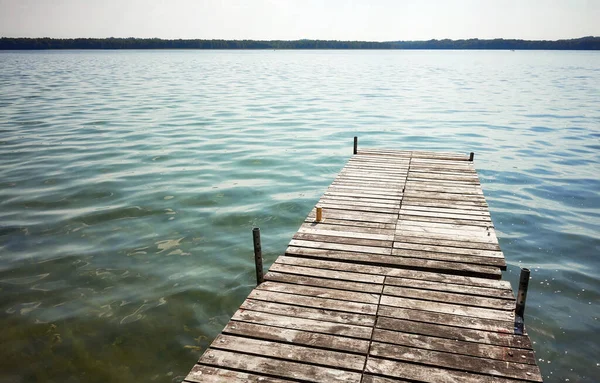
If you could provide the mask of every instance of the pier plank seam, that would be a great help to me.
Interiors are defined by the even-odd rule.
[[[542,382],[529,336],[514,334],[514,296],[510,284],[499,279],[505,264],[477,175],[469,157],[457,154],[363,149],[351,158],[319,201],[326,219],[315,223],[315,209],[310,212],[283,255],[278,258],[265,275],[265,282],[255,288],[184,380],[188,382],[371,382],[376,383],[409,381],[433,383],[454,381],[477,382]]]

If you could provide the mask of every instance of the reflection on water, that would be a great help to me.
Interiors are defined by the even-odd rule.
[[[156,51],[73,52],[0,53],[0,310],[0,381],[90,382],[179,381],[241,303],[254,283],[250,227],[261,226],[265,262],[269,264],[280,254],[308,212],[349,157],[354,134],[360,137],[359,146],[475,152],[476,163],[509,266],[505,277],[516,283],[520,265],[533,269],[526,318],[546,382],[591,382],[599,375],[600,349],[598,320],[600,248],[600,92],[600,55],[593,52],[547,52],[293,51],[261,52]]]

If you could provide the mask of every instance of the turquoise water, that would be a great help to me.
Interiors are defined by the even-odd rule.
[[[600,52],[420,51],[68,51],[62,52],[0,52],[0,361],[0,382],[179,382],[254,286],[251,227],[260,225],[267,266],[282,252],[301,222],[351,154],[353,135],[359,136],[359,146],[475,152],[475,161],[509,267],[504,276],[516,285],[520,265],[533,269],[525,318],[546,382],[596,382],[600,375]]]

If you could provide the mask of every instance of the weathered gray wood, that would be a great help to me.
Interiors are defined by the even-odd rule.
[[[531,343],[528,337],[520,335],[514,335],[507,330],[504,332],[497,332],[496,329],[503,329],[502,325],[498,326],[491,322],[487,323],[480,321],[475,321],[476,327],[487,327],[487,330],[465,327],[469,323],[463,323],[463,328],[459,327],[435,323],[436,318],[431,318],[434,323],[424,322],[399,318],[394,318],[386,316],[380,316],[377,321],[377,328],[385,329],[399,332],[416,334],[448,339],[455,341],[461,341],[470,342],[474,344],[484,344],[493,345],[515,349],[531,350]],[[424,317],[420,312],[413,310],[409,310],[401,309],[397,315],[406,317],[412,315],[417,319]]]
[[[221,334],[215,339],[211,345],[211,349],[217,349],[275,358],[302,362],[330,367],[335,367],[358,371],[362,371],[366,356],[321,349],[266,340],[261,340],[238,336]]]
[[[372,342],[370,351],[370,355],[408,362],[417,362],[439,367],[445,367],[489,375],[530,381],[541,382],[542,378],[537,367],[526,364],[494,360],[485,358],[455,354],[409,347],[401,345],[395,345],[377,342]]]
[[[340,249],[300,247],[295,246],[289,246],[286,250],[286,255],[298,255],[340,261],[359,262],[367,264],[410,268],[418,270],[428,270],[436,272],[443,270],[459,275],[475,276],[500,279],[501,271],[498,267],[470,264],[461,264],[454,262],[412,258],[379,254],[367,251],[363,252],[357,252],[357,247],[352,248],[353,251],[345,251]],[[347,245],[335,245],[338,247]],[[378,248],[385,250],[385,248]]]
[[[309,346],[348,352],[364,354],[368,353],[369,344],[368,340],[352,338],[341,336],[319,333],[319,332],[308,331],[276,327],[267,325],[238,321],[230,321],[223,330],[223,334],[231,334],[244,336],[254,338],[263,339]],[[322,326],[316,328],[317,331],[323,328]]]
[[[352,220],[348,220],[341,218],[324,217],[323,222],[316,222],[314,214],[312,217],[309,215],[304,222],[315,225],[324,224],[344,226],[351,228],[353,230],[357,227],[371,228],[374,229],[395,230],[396,223],[389,222],[381,223],[383,222],[362,221]]]
[[[514,313],[507,311],[494,309],[480,308],[456,304],[428,301],[424,301],[417,299],[403,298],[387,295],[382,295],[380,304],[386,306],[426,311],[471,317],[477,318],[488,319],[507,321],[514,321]]]
[[[383,292],[384,294],[393,296],[420,299],[426,301],[448,303],[464,306],[468,306],[488,308],[511,311],[514,310],[514,301],[489,297],[474,296],[458,293],[443,291],[442,292],[394,285],[386,285]]]
[[[333,201],[325,199],[321,199],[319,202],[319,206],[323,207],[325,209],[348,210],[347,211],[355,212],[382,213],[397,214],[400,208],[392,208],[372,206],[367,205],[363,204],[342,203],[339,201]]]
[[[512,290],[506,289],[491,288],[457,284],[405,278],[390,277],[388,276],[385,280],[386,284],[395,286],[419,288],[419,289],[439,291],[449,292],[486,297],[492,297],[509,300],[514,303],[514,297]]]
[[[395,361],[371,357],[368,359],[365,371],[374,374],[384,375],[398,378],[427,383],[454,383],[458,382],[465,383],[517,383],[512,379],[494,377],[478,374],[435,367],[421,365],[407,362]]]
[[[286,378],[309,380],[315,382],[342,382],[347,383],[354,382],[359,383],[361,379],[361,374],[357,372],[352,372],[341,370],[337,368],[323,367],[295,362],[286,361],[275,359],[237,353],[228,351],[209,349],[202,357],[199,362],[201,364],[238,370],[264,374]]]
[[[379,294],[362,293],[360,292],[334,289],[318,286],[308,286],[295,284],[283,283],[272,281],[265,281],[256,289],[274,292],[280,292],[290,294],[314,297],[335,299],[339,300],[363,303],[377,304],[379,300]],[[476,299],[484,300],[486,298],[479,298],[471,297],[471,300]],[[393,290],[389,293],[391,294],[396,290]]]
[[[321,242],[364,246],[372,246],[386,248],[386,253],[389,253],[389,248],[391,248],[393,241],[391,240],[367,239],[361,238],[357,238],[354,236],[327,235],[299,232],[294,235],[293,238],[298,240],[311,241],[321,243]]]
[[[376,254],[387,255],[391,255],[391,247],[362,246],[354,245],[349,245],[337,243],[320,242],[308,240],[293,239],[290,243],[290,246],[311,248],[318,249],[334,250]]]
[[[434,252],[445,253],[449,253],[467,255],[477,256],[482,257],[504,258],[502,251],[487,250],[475,249],[463,248],[447,246],[429,245],[419,244],[414,243],[400,242],[396,241],[394,244],[394,248],[399,249],[414,250]]]
[[[503,271],[506,266],[505,260],[501,258],[483,257],[468,255],[463,255],[451,253],[444,253],[401,249],[400,249],[393,248],[392,255],[401,257],[432,260],[469,264],[500,267]]]
[[[311,222],[303,223],[300,228],[303,229],[308,229],[321,230],[332,231],[358,233],[368,234],[385,235],[393,237],[395,233],[395,229],[377,228],[350,225],[353,223],[353,220],[344,225],[340,224],[334,224],[322,222]]]
[[[349,331],[355,331],[356,335],[344,334],[340,334],[362,338],[361,334],[366,333],[370,334],[370,328],[375,322],[375,316],[363,314],[341,313],[337,311],[291,305],[265,301],[248,299],[243,302],[238,311],[234,315],[231,319],[238,320],[246,320],[250,316],[258,318],[267,318],[271,314],[270,319],[273,321],[279,320],[281,323],[280,327],[288,327],[286,324],[290,323],[290,318],[314,320],[324,323],[333,322],[336,327],[339,323],[350,325]],[[310,325],[315,325],[313,320]],[[255,314],[259,311],[259,315]],[[309,330],[311,328],[303,328]]]
[[[409,232],[405,235],[396,235],[395,242],[413,243],[429,245],[440,246],[458,247],[468,249],[475,249],[496,251],[500,251],[500,247],[497,243],[489,242],[479,242],[456,240],[452,240],[437,238],[432,238],[424,236],[416,236]]]
[[[398,319],[404,319],[416,322],[422,322],[432,324],[442,324],[447,329],[462,327],[461,331],[466,329],[470,329],[487,331],[491,333],[503,333],[502,336],[514,332],[514,322],[503,320],[470,317],[446,313],[423,310],[411,308],[396,307],[380,305],[378,312],[379,318],[384,317],[388,317]],[[415,306],[414,303],[419,303],[413,301],[409,306]]]
[[[334,279],[320,278],[310,277],[305,275],[301,275],[286,273],[281,273],[273,271],[269,271],[265,276],[265,280],[286,283],[290,283],[310,286],[323,287],[333,289],[380,294],[382,290],[382,285],[369,284],[365,283],[346,281]],[[286,267],[291,267],[286,265],[280,265],[270,269],[274,270],[281,269],[281,266]]]
[[[282,293],[255,289],[247,296],[251,299],[280,303],[305,307],[327,309],[352,313],[375,315],[378,306],[374,304],[352,302],[326,298],[313,297]]]
[[[309,277],[317,277],[320,279],[327,279],[345,281],[350,281],[355,283],[376,284],[382,284],[385,277],[382,275],[375,275],[359,272],[352,272],[342,271],[334,268],[330,269],[324,268],[318,268],[310,265],[310,259],[296,258],[282,256],[269,268],[269,273],[279,273],[296,274],[300,276]],[[298,266],[291,262],[289,264],[284,259],[291,259],[301,261],[301,264],[306,264],[310,267]]]
[[[517,363],[522,363],[535,365],[535,356],[533,352],[529,350],[471,342],[441,338],[423,335],[401,332],[387,330],[380,328],[375,328],[373,335],[374,341],[423,349],[439,351],[460,355],[465,355],[474,356],[482,358],[493,359]]]
[[[213,367],[196,364],[192,369],[188,375],[184,380],[184,382],[205,383],[221,383],[225,382],[230,383],[288,383],[293,381],[269,377],[263,375],[259,375]]]
[[[369,232],[354,231],[353,229],[346,227],[345,230],[339,230],[339,228],[334,228],[334,230],[328,230],[325,225],[317,226],[303,224],[298,231],[300,233],[316,235],[328,236],[343,237],[361,239],[366,239],[384,241],[393,241],[394,237],[394,233],[392,232],[389,234],[382,234],[376,233],[372,230]]]

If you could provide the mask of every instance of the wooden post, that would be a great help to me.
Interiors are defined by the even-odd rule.
[[[358,138],[356,135],[354,138],[354,147],[353,154],[355,155],[357,154],[358,144]]]
[[[470,154],[469,161],[472,162],[473,162],[474,158],[474,152],[471,152]]]
[[[322,220],[322,207],[316,207],[316,220],[317,222],[321,222]]]
[[[260,234],[260,228],[256,227],[252,229],[253,239],[254,251],[256,274],[257,286],[264,282],[262,252]]]
[[[524,330],[524,313],[527,294],[528,287],[530,276],[530,270],[526,268],[522,268],[521,271],[515,311],[515,333],[523,336]]]

